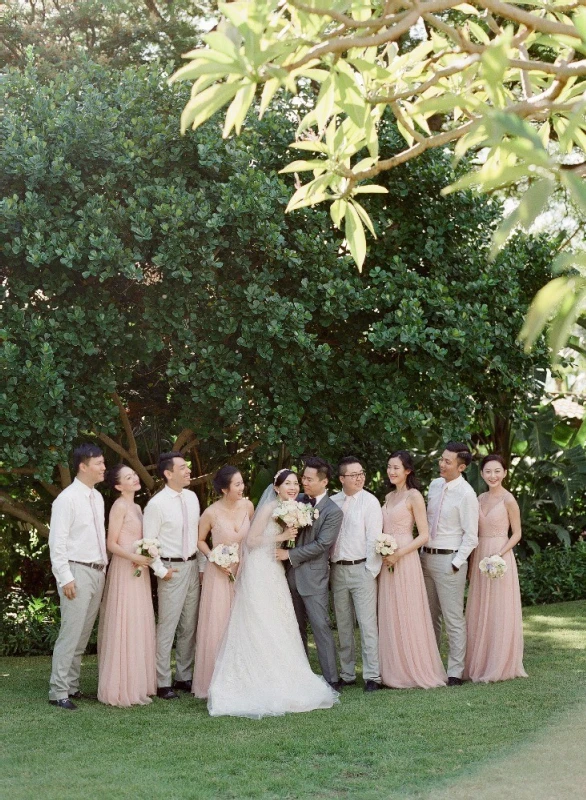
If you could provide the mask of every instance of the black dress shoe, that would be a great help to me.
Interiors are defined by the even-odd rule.
[[[379,690],[381,688],[380,684],[372,680],[367,680],[365,683],[364,688],[364,692],[371,692]]]
[[[448,683],[447,685],[452,687],[456,686],[460,686],[463,685],[463,680],[459,678],[455,677],[449,677],[448,679]]]
[[[344,684],[343,681],[339,680],[338,681],[332,682],[327,681],[331,687],[334,691],[341,692],[343,688]]]
[[[57,707],[69,710],[77,710],[77,706],[68,698],[57,700],[49,700],[50,704]]]
[[[159,687],[157,690],[157,697],[166,700],[178,699],[179,695],[175,693],[171,687]]]
[[[174,681],[172,689],[176,691],[181,691],[191,693],[191,682],[187,681]]]
[[[340,679],[339,683],[340,683],[342,687],[346,687],[355,686],[357,682],[356,683],[356,679],[350,680],[352,681],[347,681],[343,679]]]

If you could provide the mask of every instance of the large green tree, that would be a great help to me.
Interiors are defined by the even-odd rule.
[[[215,5],[209,0],[72,0],[8,0],[3,4],[0,25],[0,67],[24,68],[28,54],[32,51],[41,78],[46,79],[87,59],[119,68],[152,60],[162,55],[180,65],[182,54],[192,49]]]
[[[153,463],[159,450],[176,445],[193,459],[195,484],[226,460],[286,463],[307,451],[333,458],[354,450],[377,468],[390,448],[412,444],[430,428],[445,436],[473,433],[491,411],[504,425],[521,414],[525,400],[541,391],[536,370],[545,364],[543,348],[528,355],[514,342],[530,297],[545,278],[552,245],[543,239],[515,238],[495,262],[488,259],[491,235],[502,214],[498,203],[484,203],[466,192],[444,199],[438,191],[451,175],[449,156],[438,151],[397,171],[384,202],[376,197],[370,213],[382,233],[362,274],[352,269],[347,255],[339,252],[329,216],[325,212],[284,214],[288,189],[277,173],[287,160],[296,107],[283,106],[281,115],[252,122],[241,138],[225,142],[213,121],[189,137],[180,137],[174,112],[185,99],[184,90],[169,90],[156,65],[116,72],[88,64],[40,87],[33,69],[9,73],[4,83],[6,110],[0,122],[2,191],[0,230],[3,271],[0,416],[1,511],[46,532],[48,502],[71,479],[66,464],[74,444],[91,433],[108,448],[108,459],[123,457],[138,470],[148,491],[154,489]],[[389,150],[398,147],[399,135],[391,119],[382,134]],[[494,426],[497,447],[507,443]]]

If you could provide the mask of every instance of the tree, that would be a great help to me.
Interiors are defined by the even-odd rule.
[[[1,511],[46,534],[48,503],[70,479],[67,462],[74,444],[90,434],[107,447],[108,461],[123,459],[137,470],[148,493],[156,487],[152,468],[161,449],[180,448],[193,461],[195,486],[201,486],[221,463],[287,464],[304,453],[317,451],[332,459],[355,451],[377,469],[392,447],[411,444],[430,427],[447,436],[468,434],[489,407],[505,418],[521,417],[524,401],[541,391],[535,370],[547,360],[543,346],[528,356],[513,340],[532,294],[545,278],[552,242],[517,236],[493,263],[488,260],[491,234],[502,214],[498,202],[484,203],[467,191],[440,201],[438,191],[451,173],[449,157],[438,151],[398,170],[386,202],[376,197],[371,212],[375,227],[387,234],[376,241],[370,261],[361,274],[349,268],[349,256],[338,252],[331,223],[324,210],[283,215],[288,189],[277,173],[286,162],[296,107],[284,105],[282,115],[252,122],[239,139],[223,141],[215,123],[201,127],[196,136],[180,137],[173,112],[186,93],[168,89],[156,65],[116,72],[89,63],[40,87],[32,68],[5,79],[6,109],[0,123],[2,140],[0,237],[3,260],[0,420]],[[401,139],[391,119],[380,132],[385,146],[393,150]]]
[[[332,220],[344,233],[347,245],[360,269],[366,256],[365,227],[375,234],[368,212],[359,202],[360,194],[386,192],[386,187],[371,181],[430,150],[454,144],[457,158],[470,151],[481,154],[478,163],[443,192],[476,186],[485,193],[519,182],[526,188],[518,207],[494,233],[493,255],[517,226],[528,230],[558,185],[569,193],[581,215],[586,213],[586,125],[584,83],[586,72],[586,10],[582,3],[485,0],[425,0],[416,4],[403,0],[244,0],[218,4],[224,18],[218,29],[204,37],[205,45],[190,52],[191,63],[180,68],[172,79],[193,81],[192,95],[182,114],[182,129],[196,128],[228,103],[223,134],[239,133],[247,112],[261,87],[260,115],[264,114],[281,88],[295,94],[310,82],[320,90],[303,96],[307,111],[297,128],[293,148],[312,154],[309,159],[293,161],[284,172],[313,173],[313,178],[296,189],[288,204],[288,211],[329,201]],[[555,278],[539,292],[522,334],[531,345],[554,309],[558,311],[550,336],[554,354],[566,340],[586,298],[586,277],[572,268],[586,266],[586,254],[562,254],[554,266],[571,271]],[[391,111],[403,138],[403,148],[390,154],[381,147],[379,131],[385,111]]]
[[[202,20],[212,12],[209,0],[176,0],[172,2],[120,0],[9,0],[4,4],[2,25],[0,29],[0,66],[24,68],[28,54],[32,48],[39,73],[42,78],[52,77],[57,72],[89,59],[119,68],[151,61],[162,54],[168,59],[173,59],[178,67],[181,62],[181,54],[192,48],[199,34]]]

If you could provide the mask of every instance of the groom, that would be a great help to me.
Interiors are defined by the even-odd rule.
[[[313,524],[300,530],[293,549],[277,549],[277,559],[291,562],[287,567],[287,577],[302,638],[307,651],[307,621],[311,624],[321,668],[325,679],[336,691],[341,689],[337,667],[335,645],[329,619],[329,597],[328,590],[330,549],[336,540],[343,520],[343,513],[327,494],[327,485],[332,476],[331,466],[321,458],[311,457],[306,460],[302,480],[305,495],[301,495],[299,499],[312,505],[316,511]]]

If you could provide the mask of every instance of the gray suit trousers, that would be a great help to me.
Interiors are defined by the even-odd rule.
[[[336,649],[329,617],[329,596],[328,591],[313,595],[299,595],[295,580],[295,568],[288,568],[287,576],[297,620],[304,645],[307,652],[307,626],[308,620],[313,633],[320,665],[324,678],[330,683],[338,682],[339,678],[336,659]]]

